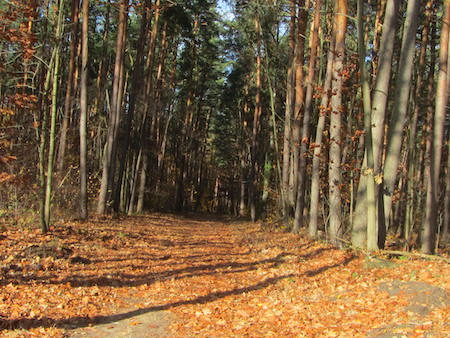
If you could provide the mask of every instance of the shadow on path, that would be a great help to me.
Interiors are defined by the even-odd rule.
[[[287,278],[298,277],[296,274],[289,274],[270,278],[250,286],[224,291],[214,292],[192,299],[179,301],[130,311],[123,313],[106,316],[96,316],[91,318],[81,317],[73,317],[65,319],[55,320],[51,318],[32,319],[28,318],[16,320],[0,320],[0,328],[5,329],[27,329],[39,327],[55,327],[69,329],[81,328],[94,325],[113,323],[124,320],[147,313],[168,310],[172,308],[185,305],[200,304],[205,304],[232,295],[238,295],[249,292],[260,290],[269,286],[275,284],[279,281]],[[339,262],[321,267],[317,269],[307,271],[302,274],[307,277],[313,277],[325,271],[339,266],[346,265],[351,261],[357,257],[353,255],[350,255]],[[282,254],[274,258],[265,260],[265,262],[275,262],[281,258]]]
[[[227,291],[215,292],[189,300],[184,300],[131,311],[124,313],[107,316],[96,316],[91,318],[79,317],[72,317],[67,319],[55,320],[50,318],[34,319],[4,320],[0,320],[0,327],[10,329],[20,328],[25,329],[40,327],[49,327],[68,328],[72,329],[90,326],[90,325],[111,323],[131,318],[140,315],[151,312],[161,311],[184,305],[195,304],[205,304],[213,301],[222,298],[232,295],[237,295],[262,289],[274,284],[283,279],[294,277],[294,273],[271,278],[265,280],[253,285],[245,287],[233,289]]]

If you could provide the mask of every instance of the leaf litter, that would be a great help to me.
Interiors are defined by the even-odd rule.
[[[215,337],[233,336],[302,337],[325,336],[330,337],[400,335],[411,337],[450,337],[448,292],[450,285],[447,262],[400,257],[388,260],[389,264],[366,264],[376,259],[352,250],[339,250],[325,243],[309,241],[297,235],[280,232],[263,232],[258,224],[226,219],[213,219],[156,214],[120,218],[96,218],[87,223],[67,222],[56,225],[50,234],[42,235],[37,229],[11,228],[3,232],[0,241],[0,336],[76,336],[81,332],[87,334],[100,325],[110,328],[122,320],[128,334],[141,332],[145,314],[169,313],[169,317],[154,317],[167,321],[164,335],[178,337],[194,336]],[[158,323],[151,322],[146,327],[149,336],[162,336],[162,331],[151,331]]]

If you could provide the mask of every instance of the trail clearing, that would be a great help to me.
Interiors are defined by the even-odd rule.
[[[338,250],[323,243],[308,241],[296,235],[278,232],[262,232],[258,224],[221,219],[152,214],[125,218],[100,218],[88,223],[67,222],[56,225],[47,236],[35,230],[13,228],[3,231],[0,241],[1,262],[0,281],[0,312],[2,336],[72,336],[120,337],[253,336],[296,337],[329,336],[383,337],[395,335],[443,337],[450,336],[449,300],[450,276],[446,261],[429,261],[414,257],[376,258],[349,250]]]

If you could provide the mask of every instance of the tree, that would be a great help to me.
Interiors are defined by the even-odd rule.
[[[334,51],[335,57],[333,65],[332,90],[332,96],[330,102],[331,109],[330,118],[330,129],[329,172],[330,228],[330,239],[332,243],[337,244],[341,243],[343,231],[342,224],[342,208],[340,187],[341,183],[341,116],[343,109],[342,94],[345,51],[345,41],[347,25],[347,0],[335,0],[334,31],[335,46]]]
[[[306,180],[307,180],[306,172],[310,141],[311,116],[313,104],[313,85],[315,78],[315,68],[318,45],[318,38],[320,19],[320,13],[322,4],[321,0],[316,0],[315,7],[314,16],[311,29],[310,46],[310,50],[308,70],[306,81],[306,90],[304,108],[304,113],[301,133],[302,137],[300,148],[300,160],[298,178],[298,188],[296,205],[293,231],[297,233],[302,225],[303,227],[303,211],[305,203]]]
[[[61,46],[61,42],[63,31],[63,13],[64,0],[59,0],[58,7],[56,30],[55,37],[56,35],[57,44],[55,49],[51,83],[52,83],[51,99],[50,124],[49,144],[47,168],[47,174],[45,188],[44,219],[42,225],[42,232],[47,232],[50,223],[52,196],[54,163],[55,147],[56,125],[58,102],[59,76],[60,74]]]
[[[87,76],[88,71],[87,67],[88,63],[88,34],[89,4],[89,0],[83,0],[82,7],[82,34],[81,38],[82,50],[81,54],[82,60],[81,59],[80,96],[80,216],[82,220],[87,219],[88,215],[87,183],[88,179],[87,154],[87,130],[88,108],[88,89]]]
[[[296,6],[295,1],[289,1],[290,14],[289,29],[289,56],[288,60],[289,64],[287,73],[286,90],[285,112],[284,123],[283,153],[282,184],[283,215],[286,223],[289,216],[289,209],[293,206],[293,202],[290,198],[293,194],[293,188],[290,184],[291,155],[292,143],[291,137],[292,133],[292,127],[291,122],[293,114],[293,104],[295,96],[295,71],[294,73],[295,66],[294,62],[295,50],[296,13]]]
[[[378,236],[376,208],[375,174],[375,169],[374,150],[372,134],[372,120],[370,90],[369,78],[365,62],[366,55],[363,24],[363,1],[359,0],[358,3],[357,15],[358,27],[358,41],[359,61],[363,103],[364,117],[365,143],[365,153],[367,165],[362,174],[367,177],[366,184],[367,222],[367,249],[371,251],[378,249]]]
[[[396,0],[387,0],[380,46],[377,67],[375,75],[375,84],[372,92],[373,96],[370,115],[371,117],[371,132],[373,136],[371,142],[366,139],[367,143],[363,166],[366,165],[369,171],[373,170],[373,176],[380,176],[381,158],[383,147],[386,109],[388,100],[389,84],[391,77],[392,57],[393,57],[397,18],[400,2]],[[356,206],[353,223],[352,236],[352,244],[357,247],[365,248],[367,244],[367,226],[368,222],[367,217],[368,203],[366,198],[367,194],[373,195],[367,191],[367,179],[371,179],[369,175],[362,175],[358,187]],[[373,146],[373,166],[367,164],[368,158],[367,147],[371,143]],[[376,231],[371,231],[372,236],[378,236],[379,215],[377,214],[375,227]],[[364,100],[370,99],[370,95],[366,93]],[[375,201],[378,201],[378,195],[376,190],[375,195]],[[359,38],[360,43],[363,36],[361,31]],[[365,131],[367,136],[369,132],[366,125]],[[366,55],[361,49],[359,55]],[[362,24],[362,18],[358,21]],[[374,243],[373,237],[370,242]],[[363,64],[359,63],[362,69]]]
[[[65,94],[63,119],[61,124],[59,145],[57,154],[56,167],[58,172],[63,171],[67,142],[67,135],[69,127],[70,116],[72,115],[73,105],[74,86],[74,83],[77,81],[76,62],[78,51],[79,38],[78,34],[79,28],[79,0],[72,0],[71,9],[71,21],[70,50],[69,63],[67,73],[66,92]]]
[[[112,192],[112,184],[114,180],[115,158],[118,139],[117,140],[122,104],[122,98],[124,82],[124,71],[123,67],[127,20],[128,6],[128,0],[121,0],[119,10],[118,28],[116,44],[116,52],[111,100],[111,104],[109,114],[108,137],[103,156],[103,164],[101,184],[98,200],[97,209],[97,214],[105,214],[108,202]]]
[[[424,253],[434,253],[435,249],[436,234],[438,227],[437,217],[439,193],[439,181],[441,169],[441,159],[443,147],[444,126],[446,117],[450,79],[448,68],[449,64],[449,45],[450,5],[449,1],[445,1],[444,6],[444,14],[442,20],[442,27],[440,41],[439,68],[438,79],[436,91],[435,110],[433,124],[433,145],[431,151],[431,171],[428,184],[426,202],[426,213],[422,236],[422,246],[421,248]]]
[[[403,128],[407,110],[410,92],[411,80],[414,61],[415,42],[416,42],[417,19],[420,1],[414,0],[408,2],[405,24],[404,23],[402,43],[395,90],[395,97],[392,115],[389,124],[389,132],[385,163],[383,173],[384,217],[384,224],[383,228],[388,228],[391,212],[392,200],[399,161],[402,142]]]
[[[257,183],[258,179],[257,175],[258,171],[258,152],[261,151],[258,140],[259,135],[262,111],[261,93],[262,81],[262,75],[261,36],[260,18],[257,8],[254,20],[256,39],[256,54],[255,67],[256,65],[255,74],[255,85],[256,87],[252,133],[251,144],[251,169],[249,194],[251,219],[255,222],[257,218],[256,204],[257,200]]]
[[[278,225],[300,233],[309,210],[309,237],[324,237],[337,245],[350,239],[354,246],[371,250],[383,247],[387,233],[397,236],[407,250],[417,245],[417,238],[421,238],[424,253],[435,251],[439,231],[444,242],[450,216],[448,169],[448,147],[444,144],[449,132],[445,113],[446,89],[447,17],[440,17],[444,6],[434,0],[424,2],[422,14],[419,1],[379,0],[363,1],[274,1],[244,0],[228,1],[226,6],[215,0],[70,1],[64,5],[63,0],[44,2],[11,0],[0,5],[0,182],[30,182],[35,176],[41,189],[37,195],[33,184],[22,185],[26,199],[19,196],[16,184],[0,184],[0,211],[17,212],[19,202],[31,208],[41,201],[42,230],[48,230],[51,206],[80,211],[80,217],[86,220],[91,203],[87,190],[98,193],[97,212],[200,211],[238,214],[260,220],[262,227]],[[79,127],[79,142],[74,136],[75,126]],[[357,20],[348,20],[358,10]]]
[[[306,31],[308,18],[306,5],[305,1],[302,7],[299,3],[296,33],[295,50],[294,54],[295,64],[295,93],[292,130],[292,154],[293,188],[293,201],[295,201],[295,218],[293,232],[298,232],[300,227],[301,217],[303,213],[303,202],[304,177],[301,176],[302,172],[300,163],[306,161],[306,158],[302,158],[301,147],[302,141],[302,117],[304,116],[305,102],[305,90],[304,85],[305,77],[303,68],[304,66],[304,59],[306,40]],[[305,126],[305,130],[308,129],[309,126]]]

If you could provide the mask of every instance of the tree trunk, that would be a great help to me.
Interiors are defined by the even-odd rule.
[[[258,157],[257,157],[259,149],[258,139],[260,126],[260,121],[262,113],[261,94],[261,86],[262,88],[261,77],[262,66],[261,57],[261,30],[258,13],[257,12],[254,21],[255,29],[257,37],[256,64],[256,83],[255,106],[253,121],[251,148],[251,170],[249,191],[250,199],[250,212],[252,221],[255,222],[257,218],[257,213],[256,208],[258,192],[257,185],[258,163]]]
[[[425,18],[422,31],[422,40],[418,58],[417,75],[415,83],[414,98],[413,97],[414,109],[408,129],[409,133],[408,138],[408,175],[406,187],[406,203],[405,218],[402,236],[409,241],[415,223],[416,205],[415,201],[419,199],[415,192],[418,183],[414,179],[416,171],[420,171],[420,166],[418,163],[417,144],[421,142],[417,140],[417,129],[420,111],[426,106],[426,98],[421,97],[423,89],[426,84],[424,80],[424,74],[426,74],[427,58],[427,51],[429,47],[429,37],[433,0],[429,0],[426,5],[425,14]]]
[[[293,114],[293,104],[295,96],[294,88],[295,90],[294,66],[295,34],[296,8],[295,1],[290,1],[290,11],[289,36],[289,65],[287,75],[286,95],[284,127],[283,152],[282,186],[283,215],[286,223],[289,216],[289,210],[292,206],[289,196],[293,194],[290,190],[294,188],[290,185],[290,179],[289,181],[290,174],[292,139],[292,131],[291,122]]]
[[[307,21],[307,14],[306,1],[303,1],[304,7],[302,8],[299,3],[298,13],[295,50],[295,92],[294,109],[292,131],[292,154],[293,186],[293,200],[295,203],[295,216],[293,229],[291,229],[294,233],[299,231],[301,216],[303,212],[303,202],[298,203],[298,199],[303,199],[303,193],[299,197],[298,194],[299,191],[303,192],[304,185],[304,178],[300,178],[300,162],[307,160],[301,158],[300,148],[302,141],[302,129],[302,117],[304,116],[305,94],[305,90],[304,85],[305,79],[303,70],[305,49]]]
[[[378,249],[378,234],[376,208],[376,198],[374,174],[374,148],[372,138],[372,118],[371,107],[370,86],[368,72],[366,68],[366,53],[364,37],[363,14],[363,8],[364,4],[363,0],[358,0],[357,18],[359,62],[363,104],[364,116],[365,144],[365,152],[367,160],[367,167],[363,169],[362,176],[366,176],[366,192],[367,214],[367,248],[370,252]]]
[[[380,42],[382,30],[385,23],[388,24],[386,20],[384,24],[382,21],[383,13],[385,13],[386,8],[387,4],[387,0],[374,0],[377,4],[377,9],[375,19],[374,27],[373,42],[372,41],[373,48],[373,52],[375,56],[372,60],[372,67],[373,75],[376,75],[374,71],[378,69],[378,58],[381,42]],[[371,21],[371,17],[369,14],[367,17],[367,21]],[[367,28],[365,32],[369,31]]]
[[[142,86],[142,82],[145,42],[145,38],[147,34],[147,11],[144,7],[142,11],[141,28],[138,43],[137,53],[131,81],[131,88],[129,96],[129,101],[127,114],[124,117],[122,132],[120,139],[121,141],[119,155],[119,166],[117,182],[114,187],[114,194],[113,209],[115,213],[119,212],[121,200],[122,186],[123,178],[127,161],[131,130],[136,108],[136,100],[140,97]]]
[[[445,121],[447,109],[449,82],[450,77],[448,72],[449,54],[449,35],[450,13],[450,4],[447,0],[444,4],[444,10],[443,21],[440,40],[439,69],[436,93],[435,109],[433,125],[433,132],[431,153],[430,182],[427,188],[427,206],[424,226],[422,234],[422,245],[421,250],[425,253],[434,253],[435,249],[436,235],[438,227],[439,193],[440,187],[439,183],[444,132]]]
[[[389,126],[388,146],[383,174],[384,178],[383,190],[384,198],[384,213],[385,219],[379,221],[384,222],[383,228],[387,229],[389,225],[389,218],[391,213],[392,199],[394,191],[400,155],[401,146],[403,141],[403,128],[407,110],[409,98],[412,72],[414,64],[414,56],[416,45],[416,34],[420,0],[408,0],[406,17],[404,26],[402,44],[396,83],[395,98],[392,116]]]
[[[88,60],[88,34],[89,4],[89,0],[83,0],[82,7],[82,34],[81,38],[82,48],[81,59],[80,92],[80,168],[80,218],[83,220],[87,219],[88,215],[88,209],[87,186],[88,179],[87,156],[87,130],[88,108],[88,87],[87,78],[88,72],[87,68]]]
[[[447,146],[448,155],[447,162],[447,166],[445,176],[445,187],[444,210],[444,214],[443,227],[442,227],[440,243],[444,245],[448,244],[449,238],[450,213],[450,147],[449,149],[450,143],[450,132]]]
[[[123,80],[124,43],[126,31],[128,4],[128,0],[121,0],[119,11],[119,18],[116,48],[116,52],[113,81],[111,103],[109,114],[109,120],[107,141],[104,152],[102,164],[103,164],[101,184],[98,200],[97,209],[97,214],[104,214],[106,211],[108,200],[111,193],[111,184],[114,173],[112,169],[113,165],[115,149],[117,145],[117,135],[119,119],[118,113],[120,113],[122,96],[119,96],[121,91],[120,87]]]
[[[391,70],[394,47],[396,27],[400,2],[399,0],[388,0],[387,2],[379,53],[378,64],[372,102],[371,112],[373,149],[374,167],[374,175],[378,175],[380,170],[381,160],[381,155],[383,147],[385,120],[386,111],[389,89],[389,83],[391,76]],[[367,244],[367,202],[366,198],[367,182],[367,175],[361,175],[357,193],[356,207],[353,220],[352,239],[352,244],[356,247],[365,248]],[[367,163],[367,154],[365,152],[363,163],[364,167]]]
[[[109,54],[105,52],[101,56],[99,66],[98,76],[96,82],[96,92],[93,105],[93,110],[97,115],[101,110],[103,111],[104,100],[106,91],[104,87],[106,80],[107,74],[109,67]],[[107,50],[108,42],[110,27],[110,1],[112,0],[107,0],[104,26],[104,30],[102,40],[102,50],[105,51]]]
[[[321,0],[316,0],[315,7],[314,16],[311,30],[310,45],[310,51],[308,73],[306,80],[306,92],[304,110],[302,133],[302,138],[300,148],[300,155],[298,188],[294,222],[293,232],[298,232],[303,225],[303,211],[305,202],[306,172],[306,168],[308,159],[307,157],[309,149],[310,139],[310,121],[312,108],[313,90],[313,82],[315,78],[315,69],[317,50],[320,19]]]
[[[310,213],[309,228],[309,236],[313,239],[317,237],[318,225],[319,197],[320,187],[320,164],[323,151],[323,146],[322,141],[326,117],[329,111],[328,108],[329,107],[331,83],[332,79],[334,55],[334,43],[332,40],[328,53],[325,78],[320,106],[320,108],[314,144],[314,150],[312,162],[311,191]]]
[[[65,97],[64,108],[64,113],[60,133],[60,140],[57,159],[57,171],[61,174],[64,167],[64,163],[67,135],[70,117],[72,113],[73,83],[78,80],[74,77],[75,71],[75,63],[77,51],[78,39],[79,13],[79,0],[72,0],[72,17],[71,21],[72,27],[71,33],[69,65],[68,66],[68,74]]]
[[[40,220],[41,230],[44,234],[48,232],[48,226],[45,215],[46,193],[45,159],[45,150],[47,142],[48,130],[48,116],[46,104],[46,100],[44,99],[41,106],[42,113],[41,124],[41,128],[39,144],[39,167],[40,199]],[[50,84],[52,77],[52,72],[54,68],[54,62],[56,54],[57,48],[55,48],[52,53],[52,54],[46,76],[43,90],[46,97],[48,93],[50,88]]]
[[[45,194],[45,211],[44,209],[46,227],[48,228],[50,224],[51,210],[51,203],[53,179],[54,160],[55,150],[56,123],[58,102],[59,76],[59,70],[61,54],[61,40],[63,32],[63,12],[64,0],[60,0],[58,4],[58,16],[56,30],[56,38],[58,42],[56,47],[54,67],[52,81],[52,91],[51,96],[52,100],[51,107],[50,128],[48,157],[47,170],[47,176]]]
[[[147,184],[147,172],[143,172],[148,170],[149,158],[148,159],[149,145],[149,138],[152,135],[148,135],[149,128],[148,123],[151,117],[150,116],[149,108],[150,100],[153,88],[153,67],[155,55],[156,41],[159,30],[160,8],[160,0],[156,0],[155,5],[155,10],[153,16],[153,20],[152,29],[150,33],[149,49],[147,54],[145,68],[145,96],[143,109],[144,115],[142,124],[141,139],[140,146],[142,150],[142,163],[140,177],[140,181],[138,193],[138,199],[136,208],[136,212],[142,213],[144,206],[145,191]]]
[[[330,223],[329,227],[330,231],[330,241],[336,245],[341,245],[342,241],[343,228],[342,221],[342,207],[340,186],[341,184],[341,116],[343,108],[342,103],[343,72],[344,68],[345,48],[345,40],[347,25],[347,0],[335,0],[335,22],[334,27],[335,41],[336,45],[334,50],[335,56],[333,67],[332,90],[333,94],[331,98],[330,129],[329,172],[329,183]]]

